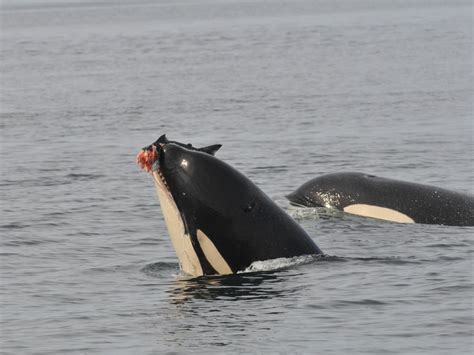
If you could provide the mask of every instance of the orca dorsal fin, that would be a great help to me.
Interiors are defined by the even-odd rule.
[[[212,145],[204,147],[198,149],[198,151],[201,151],[214,156],[215,154],[222,146],[221,144],[215,144],[217,145]]]

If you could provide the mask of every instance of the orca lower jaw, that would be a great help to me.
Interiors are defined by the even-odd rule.
[[[157,168],[159,169],[154,170],[153,175],[155,180],[166,190],[170,193],[170,189],[165,177],[164,176],[161,170],[161,169]]]
[[[170,191],[166,183],[166,180],[160,174],[158,170],[152,172],[163,216],[168,232],[179,262],[180,268],[183,272],[192,276],[200,276],[204,275],[203,269],[194,248],[191,236],[187,233],[182,216]]]
[[[172,198],[171,192],[168,183],[167,183],[165,178],[160,170],[153,170],[152,174],[155,185],[157,189],[161,189],[164,193],[166,193]]]
[[[163,150],[164,144],[154,143],[149,146],[145,147],[137,154],[136,161],[139,166],[144,170],[151,173],[158,184],[165,188],[169,191],[169,186],[162,172],[161,165],[163,161],[164,149]]]

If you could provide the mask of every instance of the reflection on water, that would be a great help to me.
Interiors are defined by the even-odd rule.
[[[176,279],[172,289],[168,291],[172,299],[172,303],[178,304],[198,299],[201,300],[227,300],[232,301],[244,299],[248,300],[259,299],[273,299],[287,295],[295,292],[295,290],[285,288],[284,282],[292,276],[275,271],[263,272],[210,277],[201,277],[189,279],[181,277]]]
[[[294,279],[304,278],[305,272],[316,273],[334,263],[369,264],[403,265],[408,264],[417,264],[421,262],[409,258],[387,256],[375,257],[343,257],[327,255],[320,255],[316,256],[306,256],[286,259],[282,258],[254,263],[262,270],[221,276],[212,276],[190,277],[182,274],[178,274],[167,293],[170,297],[171,303],[177,305],[200,300],[217,300],[228,301],[276,299],[295,296],[302,287],[289,287],[288,284],[294,284]],[[142,270],[147,275],[158,278],[163,278],[163,271],[177,270],[177,264],[159,262],[145,266]],[[300,267],[306,267],[306,270],[299,270]],[[269,269],[269,266],[274,266],[274,269]]]
[[[170,350],[180,347],[187,349],[198,349],[202,351],[207,347],[216,347],[223,348],[236,345],[242,341],[254,338],[267,338],[272,331],[271,324],[263,320],[272,320],[277,323],[286,318],[284,314],[288,312],[289,305],[301,297],[301,285],[288,280],[300,277],[300,272],[276,271],[193,278],[177,277],[167,291],[168,301],[156,315],[156,338],[161,344],[164,340],[166,345],[173,344]]]
[[[288,287],[287,281],[304,276],[303,272],[298,268],[306,266],[309,268],[315,268],[313,264],[324,262],[343,261],[343,258],[325,255],[305,255],[291,258],[280,258],[262,261],[257,261],[251,264],[244,272],[230,275],[216,276],[205,276],[194,278],[187,277],[182,275],[177,277],[173,284],[173,288],[167,292],[172,296],[173,302],[178,304],[194,300],[251,300],[274,299],[280,297],[294,296],[298,292],[299,288],[294,288]],[[313,272],[317,272],[316,268]]]

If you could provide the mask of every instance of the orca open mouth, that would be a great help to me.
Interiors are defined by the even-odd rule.
[[[163,184],[169,191],[169,186],[166,180],[160,167],[160,161],[163,162],[164,151],[163,148],[166,143],[165,142],[161,143],[158,139],[156,142],[144,148],[138,153],[136,157],[136,161],[140,168],[145,171],[153,174],[154,176],[157,175],[159,179]]]
[[[153,164],[157,161],[158,155],[157,149],[155,145],[151,145],[148,147],[146,147],[141,150],[137,155],[136,160],[137,164],[144,170],[149,173],[152,170]]]

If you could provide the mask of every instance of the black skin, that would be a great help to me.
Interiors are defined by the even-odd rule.
[[[193,147],[191,143],[185,144],[175,141],[169,141],[166,136],[167,135],[161,135],[155,142],[150,145],[146,147],[142,148],[142,150],[151,150],[154,145],[157,149],[159,151],[161,146],[166,145],[164,144],[172,143],[186,148],[190,150],[198,151],[207,153],[211,155],[215,155],[215,154],[222,146],[223,145],[219,144],[198,148]]]
[[[310,207],[331,207],[341,210],[345,207],[354,204],[365,204],[388,208],[398,211],[412,218],[416,223],[458,226],[474,226],[474,196],[455,192],[431,186],[383,178],[361,173],[335,173],[321,176],[306,182],[293,192],[286,196],[292,204]]]
[[[321,251],[302,228],[251,181],[231,166],[216,158],[209,151],[193,148],[179,143],[166,141],[161,138],[161,142],[155,142],[159,150],[159,168],[166,180],[171,193],[180,212],[186,228],[202,266],[204,274],[211,275],[217,273],[207,261],[199,245],[196,235],[198,229],[204,232],[215,245],[234,273],[243,270],[255,261],[312,254],[322,254]]]

